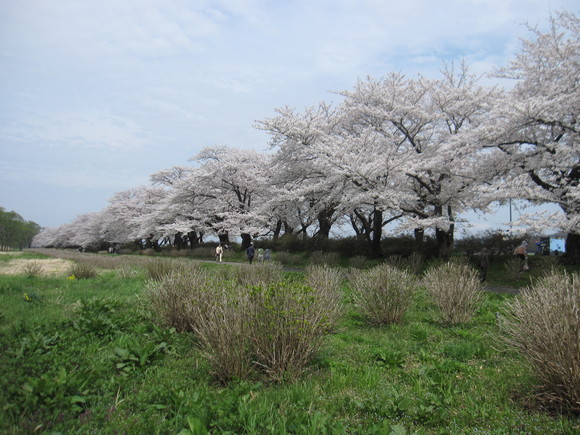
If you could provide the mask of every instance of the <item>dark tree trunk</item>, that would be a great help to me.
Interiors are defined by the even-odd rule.
[[[360,229],[357,224],[355,215],[350,214],[352,215],[348,216],[350,217],[350,222],[353,229],[356,235],[356,238],[359,239],[363,237],[363,230]]]
[[[445,231],[438,228],[436,230],[436,238],[438,254],[440,258],[447,259],[451,256],[453,248],[454,236],[454,227],[455,226],[451,225],[449,230]]]
[[[326,209],[327,210],[322,211],[318,214],[317,218],[319,225],[319,229],[317,233],[317,237],[321,239],[328,239],[330,234],[331,226],[332,228],[332,223],[331,219],[334,212],[334,210],[330,210]]]
[[[230,244],[229,237],[229,233],[225,233],[223,234],[219,234],[218,237],[221,244]],[[242,234],[242,238],[243,240],[243,236]]]
[[[193,249],[198,246],[199,242],[199,239],[196,232],[194,231],[190,231],[187,235],[188,241],[189,239],[190,248]]]
[[[580,234],[568,233],[566,239],[565,243],[566,257],[567,261],[573,264],[580,264]]]
[[[283,224],[284,231],[284,235],[288,234],[289,235],[293,234],[294,233],[294,229],[293,227],[289,225],[287,221],[284,221]]]
[[[381,244],[382,232],[382,225],[383,215],[382,211],[375,208],[373,212],[372,233],[371,250],[371,254],[373,258],[381,258],[383,255]]]
[[[241,250],[244,251],[249,247],[252,242],[252,239],[250,234],[246,233],[242,233],[241,236],[242,239]]]
[[[414,231],[414,251],[418,253],[422,253],[423,249],[424,235],[424,229],[422,228],[416,228]]]
[[[454,238],[454,224],[450,224],[449,230],[443,230],[436,227],[436,237],[437,249],[439,258],[447,259],[451,256],[453,248]],[[443,216],[443,206],[436,206],[435,208],[436,216]],[[453,221],[453,216],[451,207],[447,205],[447,216],[449,220]]]
[[[145,249],[150,249],[159,250],[159,243],[157,239],[153,240],[153,235],[150,235],[150,236],[146,238],[145,247]]]
[[[282,228],[283,222],[282,224],[282,220],[277,220],[275,230],[274,228],[273,236],[273,240],[277,240],[280,236]]]
[[[177,232],[174,237],[174,241],[173,245],[179,250],[181,250],[184,246],[184,242],[185,242],[181,232]]]

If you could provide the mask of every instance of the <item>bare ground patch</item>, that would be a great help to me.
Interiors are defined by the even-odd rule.
[[[37,264],[40,268],[42,275],[61,275],[66,274],[73,262],[68,260],[58,259],[14,259],[4,263],[0,263],[0,274],[5,275],[25,275],[28,267],[32,264]]]

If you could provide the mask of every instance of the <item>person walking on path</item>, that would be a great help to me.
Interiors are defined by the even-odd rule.
[[[528,242],[524,241],[514,250],[514,255],[521,261],[522,265],[522,270],[526,271],[529,270],[528,260],[527,255],[527,243]]]
[[[216,248],[215,254],[216,256],[216,261],[222,262],[223,249],[220,243]]]
[[[259,263],[263,263],[264,259],[264,249],[260,247],[259,249],[258,247],[258,259]]]
[[[254,247],[252,243],[251,242],[249,246],[246,251],[246,252],[249,262],[249,264],[253,264],[252,263],[255,253]]]
[[[271,259],[271,252],[270,248],[266,248],[264,253],[264,257],[265,261],[270,261]]]

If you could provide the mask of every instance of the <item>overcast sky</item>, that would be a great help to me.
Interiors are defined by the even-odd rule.
[[[149,183],[151,173],[177,165],[183,165],[204,146],[219,145],[267,150],[269,135],[254,128],[255,122],[272,116],[276,108],[288,105],[300,111],[322,101],[339,101],[332,91],[351,89],[358,78],[383,76],[392,71],[435,76],[444,62],[466,60],[474,72],[486,72],[504,64],[520,47],[519,37],[530,38],[524,23],[546,29],[550,12],[565,10],[578,13],[578,0],[70,0],[0,0],[0,207],[18,212],[26,219],[50,227],[72,222],[77,215],[102,210],[115,192]]]

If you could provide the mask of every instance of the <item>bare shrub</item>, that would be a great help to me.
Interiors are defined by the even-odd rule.
[[[340,299],[332,293],[330,284],[326,290],[315,290],[305,284],[263,280],[255,280],[258,284],[250,287],[241,285],[236,277],[217,277],[200,269],[184,272],[174,272],[148,284],[146,293],[155,317],[168,326],[172,326],[181,331],[191,330],[198,338],[200,347],[207,356],[212,368],[213,375],[222,383],[232,379],[243,379],[260,372],[267,380],[279,381],[295,377],[301,373],[319,347],[323,336],[334,327]]]
[[[284,265],[296,265],[300,263],[301,262],[301,258],[299,255],[290,253],[285,251],[280,251],[275,254],[276,258],[276,260],[280,263]]]
[[[506,273],[507,278],[514,281],[519,279],[523,275],[522,262],[519,258],[511,257],[505,261],[504,265],[504,269]]]
[[[386,263],[392,266],[396,267],[400,269],[406,270],[413,274],[418,275],[421,271],[424,262],[422,256],[418,253],[414,252],[407,257],[396,255],[389,256],[386,260]]]
[[[344,312],[344,307],[342,301],[343,294],[341,289],[344,281],[344,277],[340,270],[326,265],[319,265],[315,266],[308,266],[305,271],[305,279],[307,284],[316,291],[316,295],[327,314],[329,319],[329,327],[334,327]]]
[[[156,319],[166,326],[173,327],[180,332],[194,330],[199,318],[196,316],[212,303],[214,296],[210,290],[208,274],[201,268],[193,268],[188,271],[173,271],[161,276],[156,280],[151,280],[147,284],[145,293]]]
[[[541,268],[540,274],[545,275],[550,275],[558,272],[561,268],[561,262],[559,257],[555,256],[542,256],[542,260],[539,264]]]
[[[360,269],[364,269],[366,266],[367,262],[367,258],[361,255],[359,255],[352,257],[349,261],[349,265],[351,268]]]
[[[412,273],[416,275],[420,274],[424,264],[424,260],[421,254],[417,252],[413,252],[408,258],[407,256],[407,264],[406,268]]]
[[[237,265],[226,271],[226,276],[231,276],[241,285],[250,287],[280,281],[282,278],[282,264],[275,262],[267,262],[263,263],[256,263],[251,266],[247,265]]]
[[[139,275],[139,271],[136,267],[126,264],[121,264],[120,266],[115,269],[117,273],[118,276],[122,279],[128,279],[137,277]]]
[[[232,286],[232,282],[223,281],[222,283],[214,282],[212,286],[207,287],[204,300],[193,300],[191,312],[191,327],[198,338],[202,349],[208,358],[214,377],[221,382],[226,382],[233,379],[246,379],[253,373],[254,367],[253,356],[255,352],[252,341],[252,328],[257,327],[253,322],[253,310],[247,290]]]
[[[338,264],[339,257],[336,252],[326,252],[318,250],[319,251],[313,251],[310,256],[310,260],[309,261],[311,265],[321,265],[325,264],[330,266]]]
[[[251,298],[253,306],[252,333],[252,340],[253,352],[256,357],[256,364],[270,381],[279,381],[295,378],[305,370],[306,366],[319,349],[324,335],[334,327],[332,317],[328,314],[336,310],[330,306],[337,301],[327,299],[310,287],[297,282],[278,282],[265,287],[256,287],[251,290]]]
[[[25,264],[23,269],[24,273],[26,276],[31,278],[39,276],[42,272],[43,269],[40,263],[35,261],[32,261]]]
[[[152,258],[145,262],[145,269],[150,279],[159,280],[175,271],[180,272],[180,271],[187,272],[188,269],[194,269],[200,266],[193,263],[182,260],[164,258],[158,257],[160,258]]]
[[[433,301],[440,310],[444,322],[450,324],[456,324],[468,322],[472,317],[479,306],[483,298],[483,289],[478,271],[464,262],[449,262],[439,266],[430,268],[424,276],[424,283]]]
[[[500,328],[503,333],[500,338],[509,345],[519,350],[533,367],[544,391],[544,398],[576,413],[580,411],[580,276],[576,274],[568,275],[562,272],[552,272],[551,274],[539,279],[533,286],[526,288],[514,299],[506,304],[506,310],[499,318]]]
[[[88,279],[93,278],[97,276],[97,270],[95,266],[89,263],[82,261],[84,262],[75,262],[71,264],[67,272],[69,276],[73,276],[77,279]]]
[[[382,264],[371,269],[353,274],[349,283],[355,303],[372,324],[378,325],[396,323],[400,323],[406,311],[412,302],[416,287],[416,279],[408,272],[388,264]]]
[[[385,259],[385,263],[393,267],[400,269],[405,269],[405,262],[403,257],[399,255],[390,255]]]

